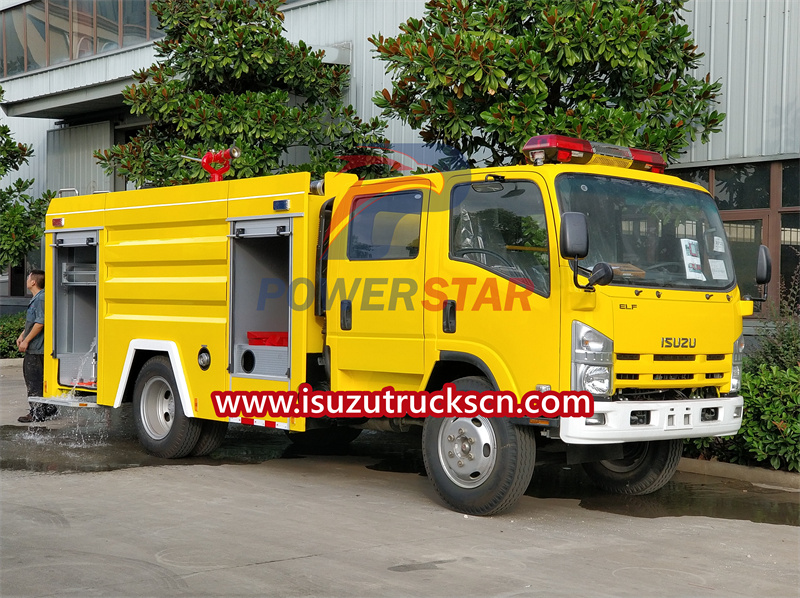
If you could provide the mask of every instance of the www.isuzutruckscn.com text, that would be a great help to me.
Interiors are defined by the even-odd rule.
[[[529,392],[518,399],[513,392],[491,391],[483,392],[459,390],[452,384],[445,384],[442,390],[433,392],[417,391],[398,391],[388,386],[379,391],[340,391],[336,392],[315,390],[308,384],[302,384],[297,391],[219,391],[211,393],[212,403],[217,417],[275,418],[296,417],[335,417],[339,418],[388,417],[523,417],[591,417],[594,413],[593,396],[587,391],[547,392]]]

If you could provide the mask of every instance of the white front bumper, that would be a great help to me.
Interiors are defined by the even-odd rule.
[[[599,444],[732,435],[738,432],[742,420],[743,400],[741,396],[723,398],[664,401],[634,401],[594,402],[595,413],[605,413],[606,421],[605,425],[587,425],[584,417],[561,417],[560,422],[560,437],[565,443],[580,444]],[[650,411],[649,424],[631,425],[631,413],[635,411]],[[718,408],[717,420],[712,421],[701,421],[701,411],[706,408]],[[733,417],[737,407],[741,408],[738,417]]]

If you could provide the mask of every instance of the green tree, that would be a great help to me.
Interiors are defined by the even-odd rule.
[[[349,67],[322,63],[323,51],[314,51],[302,42],[294,45],[283,37],[283,15],[278,9],[283,0],[155,0],[152,5],[166,36],[156,43],[159,61],[148,69],[134,73],[135,82],[122,93],[133,114],[145,116],[152,121],[128,143],[94,153],[105,172],[124,176],[140,186],[148,183],[161,186],[209,180],[199,163],[181,157],[185,155],[198,158],[210,149],[219,150],[236,144],[243,155],[233,162],[228,177],[241,178],[301,170],[319,175],[344,166],[335,156],[365,153],[358,148],[384,145],[385,123],[376,118],[364,123],[341,99],[349,77]],[[295,152],[294,165],[286,153]]]
[[[724,115],[711,109],[722,85],[692,76],[701,56],[681,15],[685,0],[428,0],[424,18],[407,20],[396,37],[373,36],[369,39],[392,78],[392,89],[379,92],[373,99],[385,116],[394,115],[419,131],[423,141],[449,144],[477,162],[476,157],[491,166],[525,161],[520,149],[533,134],[561,134],[657,151],[673,160],[699,134],[705,143],[711,133],[719,131]]]
[[[48,191],[39,197],[34,197],[27,193],[35,180],[18,178],[5,188],[0,188],[0,271],[21,264],[27,253],[36,247],[44,232],[43,224],[48,205],[54,194]],[[5,124],[0,124],[0,179],[17,170],[33,156],[32,146],[16,142],[12,139],[10,128]],[[0,87],[0,103],[5,92]]]

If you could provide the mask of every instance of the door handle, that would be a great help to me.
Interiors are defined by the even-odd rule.
[[[341,300],[340,325],[342,330],[352,330],[352,302],[349,300]]]
[[[443,331],[446,333],[456,333],[456,300],[448,300],[444,302],[443,317]]]

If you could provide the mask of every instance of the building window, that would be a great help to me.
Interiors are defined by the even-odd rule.
[[[782,206],[787,208],[792,207],[800,207],[800,160],[790,160],[782,163]]]
[[[19,6],[7,11],[3,12],[4,28],[4,67],[6,76],[11,76],[25,71],[25,64],[24,27],[24,7]]]
[[[48,35],[49,47],[49,65],[55,65],[70,60],[70,17],[69,4],[70,0],[48,0],[49,10],[48,18],[49,28]]]
[[[101,54],[140,44],[163,36],[156,17],[151,10],[151,0],[35,0],[4,11],[0,15],[0,77],[7,77]]]
[[[34,269],[43,269],[43,254],[41,249],[37,247],[29,252],[21,265],[8,268],[4,271],[0,271],[0,297],[21,297],[29,295],[26,284],[27,273]]]
[[[780,273],[783,296],[791,299],[790,289],[795,288],[794,298],[797,298],[797,288],[800,284],[800,212],[782,214],[781,219]],[[800,305],[792,305],[791,307],[796,314],[800,315]]]
[[[761,243],[769,247],[773,262],[773,279],[768,288],[770,296],[777,297],[780,291],[788,299],[791,286],[799,281],[793,277],[800,265],[800,159],[782,161],[740,164],[727,164],[709,167],[679,168],[670,169],[669,173],[713,191],[730,243],[740,289],[743,295],[757,293],[754,281],[757,249]]]

